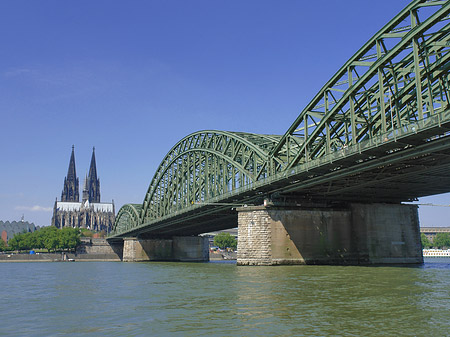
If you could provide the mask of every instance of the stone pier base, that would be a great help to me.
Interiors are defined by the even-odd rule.
[[[385,264],[423,264],[417,206],[413,205],[389,204],[351,204],[345,209],[308,209],[265,206],[238,208],[238,244],[237,265],[321,264],[358,265]]]
[[[208,239],[201,237],[174,237],[171,239],[148,239],[124,238],[123,261],[127,262],[150,261],[173,261],[198,262],[209,261],[209,252]]]

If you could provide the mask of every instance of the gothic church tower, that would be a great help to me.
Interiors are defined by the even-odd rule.
[[[86,202],[89,198],[88,183],[88,179],[87,174],[86,174],[83,187],[82,196],[82,204],[85,204]]]
[[[74,146],[72,146],[72,152],[70,160],[68,174],[64,181],[64,187],[61,197],[61,201],[55,200],[52,221],[52,225],[58,228],[70,227],[77,228],[85,228],[96,231],[105,231],[109,233],[113,226],[115,219],[115,213],[114,202],[110,203],[100,203],[100,182],[97,176],[95,153],[95,147],[93,150],[89,172],[84,181],[82,193],[82,202],[79,202],[80,195],[79,190],[79,181],[76,175],[75,165]]]
[[[72,146],[72,151],[70,159],[68,173],[64,180],[64,185],[63,190],[61,196],[61,202],[79,202],[79,180],[76,175],[75,163],[74,150],[74,146]]]
[[[95,146],[93,149],[90,166],[88,178],[88,196],[89,203],[100,203],[100,182],[98,178],[97,179],[97,174],[95,156]]]

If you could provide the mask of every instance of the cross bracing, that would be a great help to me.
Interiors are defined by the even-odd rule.
[[[114,227],[116,230],[119,229],[122,231],[127,231],[140,224],[140,215],[142,208],[142,204],[127,204],[122,206],[117,215]]]
[[[260,202],[263,197],[276,194],[320,201],[369,201],[398,202],[412,200],[418,197],[450,191],[450,180],[445,173],[450,169],[450,115],[449,104],[450,34],[450,2],[417,0],[412,2],[360,48],[324,86],[305,108],[284,135],[262,135],[239,132],[207,131],[196,132],[184,138],[173,147],[163,160],[151,182],[142,205],[126,205],[119,212],[113,237],[120,237],[126,234],[197,234],[202,232],[203,224],[208,223],[208,230],[223,227],[228,220],[235,225],[235,212],[230,212],[229,205]]]
[[[401,128],[430,117],[446,109],[448,101],[448,70],[450,66],[449,42],[450,26],[450,3],[446,1],[414,1],[393,19],[358,51],[326,84],[305,108],[271,152],[271,158],[283,158],[283,164],[274,163],[277,171],[287,170],[299,163],[306,162],[358,143]],[[432,12],[423,10],[432,8]]]
[[[250,185],[256,181],[266,178],[269,174],[266,165],[268,153],[279,140],[279,136],[269,136],[244,133],[238,133],[218,131],[201,131],[189,135],[176,144],[166,156],[161,163],[148,189],[143,205],[143,220],[164,216],[172,212],[196,203],[204,202],[209,199],[229,192],[243,186]]]

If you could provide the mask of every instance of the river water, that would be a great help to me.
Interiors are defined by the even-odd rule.
[[[427,262],[424,266],[412,268],[400,267],[306,266],[253,267],[237,266],[233,263],[123,263],[119,262],[1,263],[0,293],[1,297],[0,324],[0,336],[255,336],[450,336],[450,260],[437,262]]]

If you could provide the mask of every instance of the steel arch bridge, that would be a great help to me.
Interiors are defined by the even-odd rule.
[[[418,197],[450,191],[450,118],[449,93],[450,45],[450,1],[415,0],[410,3],[353,55],[323,87],[300,114],[284,135],[260,135],[240,132],[200,131],[185,137],[172,148],[161,163],[151,182],[142,204],[127,204],[120,209],[110,239],[141,235],[153,235],[196,234],[207,231],[236,226],[236,212],[231,210],[232,204],[261,203],[264,198],[293,198],[306,205],[310,202],[398,202],[414,200]]]

